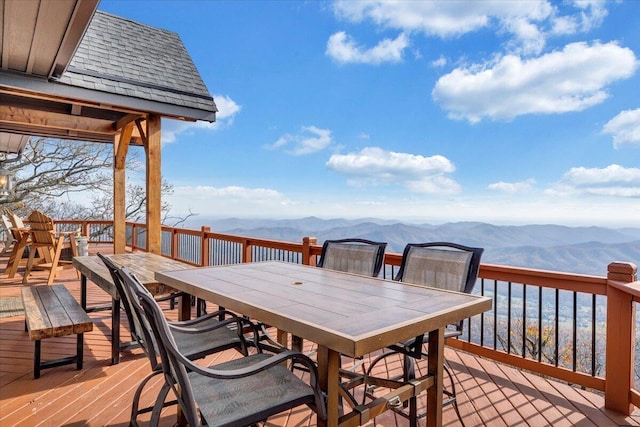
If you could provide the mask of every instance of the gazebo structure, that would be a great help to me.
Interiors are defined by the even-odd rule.
[[[0,0],[0,132],[5,133],[0,148],[3,153],[18,153],[25,140],[10,135],[51,137],[114,144],[114,252],[121,253],[125,247],[125,163],[129,145],[140,145],[144,147],[146,159],[147,233],[147,251],[160,253],[161,228],[161,118],[191,121],[215,121],[215,103],[178,35],[172,32],[144,25],[128,19],[97,11],[99,0],[22,1],[18,0]]]

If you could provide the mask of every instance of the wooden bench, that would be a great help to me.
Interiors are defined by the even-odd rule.
[[[83,357],[83,333],[92,331],[93,323],[81,306],[69,292],[64,285],[56,285],[48,286],[31,286],[21,288],[25,314],[25,330],[29,332],[30,339],[35,340],[34,361],[34,378],[39,378],[41,369],[59,366],[76,362],[78,370],[82,369]],[[75,356],[67,357],[41,362],[41,340],[52,337],[67,336],[65,335],[77,334],[77,348]]]

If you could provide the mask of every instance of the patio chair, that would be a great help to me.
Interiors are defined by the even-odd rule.
[[[320,258],[317,264],[318,267],[331,269],[339,271],[376,277],[378,276],[384,261],[384,254],[387,243],[376,242],[364,239],[350,238],[349,239],[333,240],[327,240],[324,242]]]
[[[175,322],[167,322],[174,341],[184,356],[190,360],[196,360],[211,354],[229,349],[235,349],[245,356],[248,354],[247,345],[243,332],[244,325],[250,322],[228,311],[220,311],[191,320]],[[128,282],[123,276],[121,268],[108,258],[99,253],[97,254],[109,270],[119,295],[127,317],[132,338],[139,344],[150,361],[151,372],[139,385],[134,395],[130,421],[131,425],[137,425],[137,415],[151,411],[153,407],[139,409],[139,400],[145,386],[151,378],[162,372],[162,367],[158,359],[158,350],[147,319],[142,313],[142,308],[135,287],[141,285],[130,277]],[[257,332],[254,326],[250,325],[254,331],[254,344],[257,348]],[[174,294],[156,299],[161,301],[175,298]],[[220,315],[229,317],[221,321],[217,319]],[[229,326],[235,326],[235,330],[231,330]],[[166,404],[176,404],[177,400]]]
[[[307,405],[322,419],[326,419],[326,411],[323,394],[318,384],[317,368],[312,360],[298,352],[286,351],[276,354],[259,353],[206,368],[193,363],[177,347],[172,331],[157,303],[146,289],[142,287],[127,269],[123,268],[119,271],[126,282],[134,285],[143,306],[157,345],[165,380],[153,410],[151,421],[152,426],[158,425],[162,403],[171,389],[174,393],[190,426],[246,426],[265,420],[271,416],[302,405]],[[309,374],[309,385],[287,368],[287,363],[304,365]]]
[[[430,286],[453,291],[470,293],[476,283],[483,248],[475,248],[447,242],[434,242],[419,244],[408,244],[404,250],[400,268],[394,280],[425,286]],[[423,344],[426,340],[426,333],[409,340],[389,347],[387,351],[377,357],[372,361],[367,370],[367,377],[371,377],[371,371],[381,361],[392,355],[403,354],[403,367],[402,382],[407,382],[415,378],[415,371],[414,360],[419,359],[428,355],[423,349]],[[444,369],[451,383],[451,389],[442,390],[446,397],[443,405],[452,404],[460,421],[464,425],[458,408],[453,375],[445,360]],[[411,426],[415,426],[418,418],[426,414],[417,414],[415,397],[409,400],[409,411],[408,415],[402,408],[393,408],[400,414],[410,419]],[[446,327],[444,335],[445,339],[456,337],[462,335],[463,320]],[[369,392],[365,396],[373,397]]]
[[[77,255],[76,245],[71,232],[63,233],[57,233],[53,219],[38,211],[33,211],[29,217],[29,222],[30,226],[29,231],[31,240],[29,257],[23,279],[23,285],[28,284],[28,278],[34,266],[35,255],[36,251],[40,252],[43,258],[42,262],[36,264],[38,268],[50,271],[47,282],[48,286],[52,284],[57,273],[58,267],[65,266],[72,267],[70,260],[61,260],[60,256],[64,248],[71,248],[73,256]]]
[[[316,265],[320,267],[345,272],[369,276],[374,277],[378,276],[383,265],[384,259],[384,255],[387,243],[355,238],[348,238],[337,240],[327,240],[324,242],[320,258]],[[347,400],[353,409],[358,403],[349,391],[350,384],[359,384],[363,379],[363,375],[353,375],[349,373],[352,373],[364,363],[364,358],[360,357],[346,371],[341,371],[349,380],[345,383],[341,383],[341,396]],[[297,345],[301,348],[301,343]]]
[[[2,252],[0,252],[0,255],[4,255],[10,252],[12,248],[14,243],[16,242],[12,231],[13,226],[10,221],[8,216],[2,213],[0,217],[0,229],[4,237]]]

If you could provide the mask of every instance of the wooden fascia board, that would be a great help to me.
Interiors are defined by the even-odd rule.
[[[108,120],[103,120],[57,113],[46,112],[35,110],[22,109],[4,105],[0,105],[0,122],[37,126],[47,128],[52,128],[81,131],[103,134],[115,134],[116,132],[113,128],[113,122]]]
[[[194,121],[199,120],[215,122],[216,113],[212,111],[163,103],[151,100],[132,97],[62,84],[57,82],[13,72],[0,70],[0,91],[24,91],[36,94],[36,96],[56,100],[65,99],[69,102],[79,103],[86,102],[90,105],[126,112],[137,113],[143,112],[156,114],[164,117],[187,121]]]
[[[77,49],[85,33],[98,6],[99,0],[77,0],[73,13],[49,73],[49,76],[59,76],[65,71]]]

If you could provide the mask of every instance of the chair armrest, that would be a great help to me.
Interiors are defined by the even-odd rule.
[[[224,314],[229,316],[232,318],[240,318],[237,314],[227,310],[222,309],[198,317],[194,319],[172,322],[173,324],[181,326],[188,326],[193,325],[207,321],[214,317],[218,318],[220,314]]]
[[[243,319],[239,318],[230,318],[214,323],[202,328],[195,328],[174,323],[170,321],[169,326],[171,330],[189,334],[194,334],[208,332],[222,328],[234,323],[236,323],[238,328],[241,330],[242,328]]]

